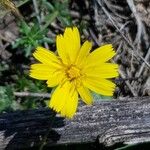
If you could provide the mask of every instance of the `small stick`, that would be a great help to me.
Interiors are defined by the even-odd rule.
[[[18,97],[38,97],[49,98],[52,96],[48,93],[38,93],[24,92],[14,92],[13,94]]]
[[[141,73],[142,73],[145,66],[145,63],[143,62],[140,68],[138,74],[137,72],[136,77],[140,77]],[[147,62],[150,57],[150,48],[149,48],[147,53],[145,57],[145,60],[147,60]]]
[[[102,4],[100,0],[96,0],[98,4],[102,9],[106,15],[112,23],[115,28],[116,28],[123,38],[132,49],[133,50],[134,50],[133,56],[134,55],[135,57],[139,57],[142,61],[143,59],[143,61],[150,69],[150,64],[139,54],[135,48],[130,42],[127,38],[121,31],[114,21],[113,21],[112,17]],[[132,54],[132,51],[128,51],[131,52]]]
[[[97,45],[100,45],[100,43],[97,38],[93,31],[90,29],[89,30],[90,34],[92,38],[93,38]]]
[[[130,90],[133,95],[133,96],[137,97],[138,95],[138,93],[134,90],[129,82],[130,81],[125,81],[126,84]],[[120,76],[124,79],[126,78],[124,74],[120,69],[119,72]]]
[[[33,0],[33,4],[36,14],[37,19],[40,27],[41,30],[42,28],[41,23],[41,19],[39,10],[37,2],[37,0]],[[47,43],[45,42],[44,41],[44,45],[48,50],[49,48],[49,47]],[[44,36],[43,35],[43,37],[44,37]]]
[[[21,20],[23,20],[23,17],[19,11],[18,8],[19,7],[23,5],[29,1],[30,0],[26,0],[22,2],[16,6],[12,1],[8,0],[0,0],[0,2],[3,6],[3,7],[7,8],[6,9],[5,13],[1,14],[0,15],[4,16],[8,13],[11,12],[15,15]]]
[[[136,10],[135,4],[134,4],[133,0],[127,0],[128,5],[130,8],[130,9],[134,15],[137,22],[137,31],[138,29],[136,37],[135,42],[137,42],[141,40],[142,31],[144,30],[143,24],[140,17],[139,16]]]

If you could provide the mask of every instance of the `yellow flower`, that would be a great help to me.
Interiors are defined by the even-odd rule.
[[[41,62],[36,64],[31,65],[30,76],[36,79],[43,80],[47,80],[48,87],[53,87],[57,86],[52,95],[51,99],[49,103],[49,107],[53,109],[57,112],[66,117],[72,118],[76,111],[78,103],[78,94],[83,101],[87,104],[92,104],[93,100],[90,90],[102,95],[108,96],[112,96],[115,88],[115,84],[107,79],[113,78],[118,76],[118,64],[107,63],[107,61],[113,57],[116,54],[111,44],[108,44],[98,48],[90,53],[92,47],[92,43],[86,40],[81,47],[80,40],[80,35],[78,29],[75,27],[71,28],[67,27],[64,32],[64,35],[58,35],[56,39],[56,44],[58,55],[42,47],[37,47],[37,49],[33,55],[36,59]]]

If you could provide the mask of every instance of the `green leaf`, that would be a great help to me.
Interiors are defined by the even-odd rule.
[[[31,53],[32,48],[30,44],[25,50],[25,56],[28,57]]]
[[[52,44],[53,42],[54,44],[54,40],[50,38],[45,37],[43,38],[44,42]]]
[[[103,100],[112,100],[112,97],[110,96],[104,96],[96,93],[92,91],[92,93],[91,91],[94,101]]]
[[[0,86],[0,112],[1,112],[11,107],[12,101],[12,96],[13,98],[11,91],[10,93],[10,89],[9,88],[4,86]]]
[[[22,21],[21,23],[22,29],[21,27],[21,32],[25,34],[26,35],[27,35],[31,32],[31,28],[25,23],[27,22]]]

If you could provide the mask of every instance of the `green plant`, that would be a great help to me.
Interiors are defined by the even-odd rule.
[[[29,25],[24,21],[23,20],[20,24],[20,38],[17,39],[12,45],[13,48],[18,48],[20,51],[20,49],[24,51],[26,57],[30,56],[32,52],[32,50],[36,48],[38,45],[42,45],[46,42],[47,43],[53,43],[53,41],[51,38],[47,38],[46,35],[48,31],[48,27],[57,17],[58,21],[60,21],[63,26],[70,26],[72,21],[71,20],[71,19],[68,7],[68,0],[60,1],[55,1],[49,2],[46,0],[42,0],[42,1],[38,3],[41,3],[40,8],[42,12],[43,8],[47,13],[46,17],[44,17],[43,21],[44,25],[42,25],[37,22],[33,22]]]
[[[14,102],[14,97],[10,86],[0,86],[0,112],[4,111],[8,110],[6,111],[14,109],[16,107],[12,107],[16,105],[15,100]]]
[[[103,101],[108,100],[112,100],[112,96],[104,96],[96,93],[92,91],[91,91],[94,101],[98,101],[99,100]]]
[[[31,81],[28,77],[24,76],[18,76],[18,81],[17,79],[15,86],[14,84],[14,88],[18,91],[22,91],[35,92],[47,92],[47,88],[45,84],[43,84],[43,81],[39,81],[35,80],[34,83],[32,79]]]
[[[61,1],[62,0],[56,0],[58,1],[53,0],[50,2],[49,2],[46,0],[42,0],[42,4],[44,8],[48,11],[48,15],[46,16],[45,20],[49,20],[54,13],[57,13],[57,18],[59,22],[60,22],[63,27],[70,26],[72,25],[72,21],[69,9],[69,0],[65,0]]]
[[[3,62],[1,62],[0,67],[0,76],[2,76],[2,72],[8,70],[9,69],[9,65]]]
[[[39,45],[43,44],[45,42],[51,42],[51,40],[48,41],[47,37],[46,39],[46,34],[48,30],[46,29],[41,30],[38,24],[34,23],[30,26],[25,23],[26,22],[21,22],[20,27],[20,31],[21,35],[20,38],[18,38],[12,46],[14,47],[12,48],[16,48],[23,49],[25,53],[26,58],[27,57],[31,54],[32,50],[38,46]]]
[[[43,81],[35,81],[34,83],[32,79],[31,81],[28,77],[24,76],[18,76],[18,79],[20,80],[17,80],[15,86],[14,84],[14,89],[17,91],[38,93],[46,93],[48,90],[45,84],[43,84]],[[41,105],[42,105],[46,106],[46,102],[44,98],[38,97],[33,97],[27,96],[29,97],[25,97],[21,98],[21,100],[20,104],[22,108],[23,109],[27,109],[41,107]]]

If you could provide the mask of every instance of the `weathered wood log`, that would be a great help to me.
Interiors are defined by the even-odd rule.
[[[103,144],[106,146],[111,146],[117,143],[128,143],[130,144],[143,142],[150,141],[150,97],[146,97],[144,98],[140,98],[110,101],[97,101],[91,106],[81,105],[78,110],[75,116],[72,120],[68,120],[57,116],[54,121],[51,132],[50,131],[46,145],[48,147],[53,145],[66,144],[78,143],[89,142],[94,142],[99,139],[99,143]],[[19,111],[10,113],[5,113],[0,115],[0,149],[23,149],[36,146],[37,148],[41,143],[43,137],[47,132],[52,120],[51,118],[52,112],[48,109],[40,109],[38,110]]]

